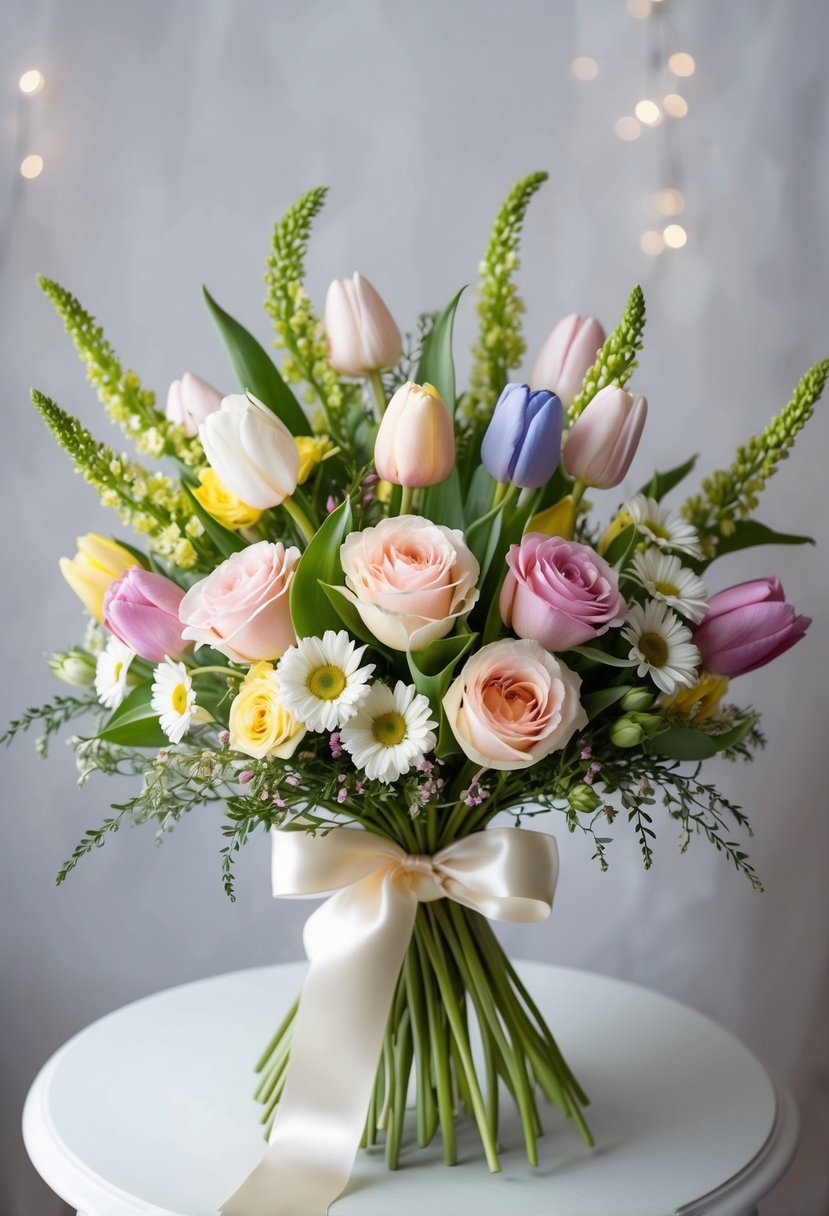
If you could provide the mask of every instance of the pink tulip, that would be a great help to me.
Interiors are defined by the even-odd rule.
[[[108,587],[104,600],[104,624],[112,634],[142,658],[154,663],[160,663],[167,657],[178,659],[191,644],[184,639],[179,616],[179,607],[185,594],[175,583],[161,575],[147,571],[139,565],[134,565]]]
[[[593,317],[584,318],[575,313],[567,316],[558,323],[547,338],[538,355],[532,372],[531,383],[533,388],[546,388],[557,395],[567,408],[580,391],[585,376],[605,340],[605,333],[600,323]]]
[[[196,375],[186,371],[180,380],[174,380],[169,387],[166,406],[166,416],[169,421],[181,426],[190,438],[196,435],[200,426],[208,416],[219,408],[223,396],[216,389]]]
[[[571,428],[567,436],[563,453],[563,463],[568,474],[588,486],[605,489],[617,486],[625,477],[638,447],[647,414],[647,400],[642,396],[632,396],[620,388],[609,385],[597,393]]]
[[[788,649],[803,637],[811,622],[811,618],[796,614],[793,606],[786,602],[781,582],[774,577],[748,581],[719,592],[711,598],[708,613],[694,634],[694,642],[700,651],[704,668],[713,674],[730,677],[744,674],[766,664]]]
[[[402,344],[399,329],[381,297],[369,281],[355,271],[351,279],[335,280],[329,286],[325,307],[325,327],[328,345],[328,357],[332,366],[343,375],[357,377],[395,365],[402,352]]]

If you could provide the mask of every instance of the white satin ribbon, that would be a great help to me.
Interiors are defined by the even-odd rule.
[[[431,856],[408,854],[393,842],[358,829],[334,828],[326,834],[312,835],[300,830],[272,831],[272,880],[274,897],[318,897],[329,893],[331,897],[308,918],[303,939],[310,964],[294,1026],[289,1069],[266,1154],[259,1165],[221,1209],[222,1216],[323,1216],[348,1182],[362,1134],[395,987],[411,939],[418,904],[446,897],[499,921],[538,922],[550,915],[559,866],[555,839],[541,833],[513,828],[491,829],[464,837]]]

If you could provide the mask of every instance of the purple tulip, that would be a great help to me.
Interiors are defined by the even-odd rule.
[[[558,397],[547,389],[531,391],[527,384],[508,384],[502,392],[482,442],[481,458],[488,471],[499,482],[511,482],[524,488],[539,488],[548,481],[557,467],[560,459],[563,422],[563,407]]]
[[[713,674],[729,677],[744,674],[766,664],[788,649],[803,637],[811,622],[811,618],[796,614],[794,607],[786,601],[781,582],[775,577],[748,581],[719,592],[711,598],[708,613],[694,634],[694,642],[700,650],[703,666]]]
[[[108,587],[104,600],[104,624],[116,637],[142,658],[155,663],[162,662],[166,656],[177,660],[191,644],[182,637],[183,626],[179,619],[179,609],[184,593],[175,583],[163,576],[149,572],[139,565],[134,565]]]

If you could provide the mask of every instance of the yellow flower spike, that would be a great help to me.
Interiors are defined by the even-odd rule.
[[[104,598],[109,585],[128,569],[138,564],[135,556],[121,545],[107,537],[92,533],[77,538],[77,552],[74,558],[61,558],[59,563],[61,572],[68,583],[81,600],[89,613],[100,623],[103,619],[103,608]]]
[[[557,503],[534,516],[528,523],[524,533],[539,532],[549,536],[560,536],[568,540],[573,539],[577,510],[577,505],[572,495],[566,495]]]
[[[680,688],[669,697],[660,697],[660,704],[669,718],[679,718],[699,723],[709,719],[714,716],[729,686],[729,678],[703,673],[700,679],[691,688]]]
[[[262,516],[262,511],[247,504],[230,492],[213,469],[208,467],[198,473],[200,485],[192,490],[193,495],[204,510],[226,528],[233,531],[254,526]]]
[[[302,436],[294,437],[300,458],[299,463],[298,484],[303,484],[308,478],[316,465],[337,453],[340,449],[334,446],[328,435],[314,436]]]
[[[622,509],[610,524],[601,538],[598,545],[597,550],[600,555],[603,555],[615,539],[623,532],[625,528],[631,525],[633,521],[628,511]]]

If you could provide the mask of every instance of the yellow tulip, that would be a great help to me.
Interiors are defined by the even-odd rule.
[[[633,519],[627,510],[622,509],[612,521],[601,538],[597,547],[597,550],[600,555],[604,554],[611,544],[623,531],[633,523]]]
[[[81,600],[89,613],[101,623],[103,619],[103,605],[106,592],[111,583],[117,579],[128,569],[138,564],[135,556],[122,546],[109,538],[93,533],[77,538],[78,551],[74,558],[60,558],[60,572]]]
[[[557,503],[534,516],[529,522],[525,530],[526,533],[539,532],[549,536],[560,536],[568,540],[573,539],[577,508],[573,495],[566,495]]]
[[[262,515],[262,511],[247,504],[230,492],[212,468],[200,470],[199,477],[200,486],[192,490],[193,495],[205,511],[226,528],[234,531],[255,525]]]
[[[230,709],[229,720],[229,747],[257,759],[271,756],[287,759],[292,755],[306,732],[305,724],[300,722],[282,705],[279,681],[272,664],[265,660],[254,664],[243,681]]]

